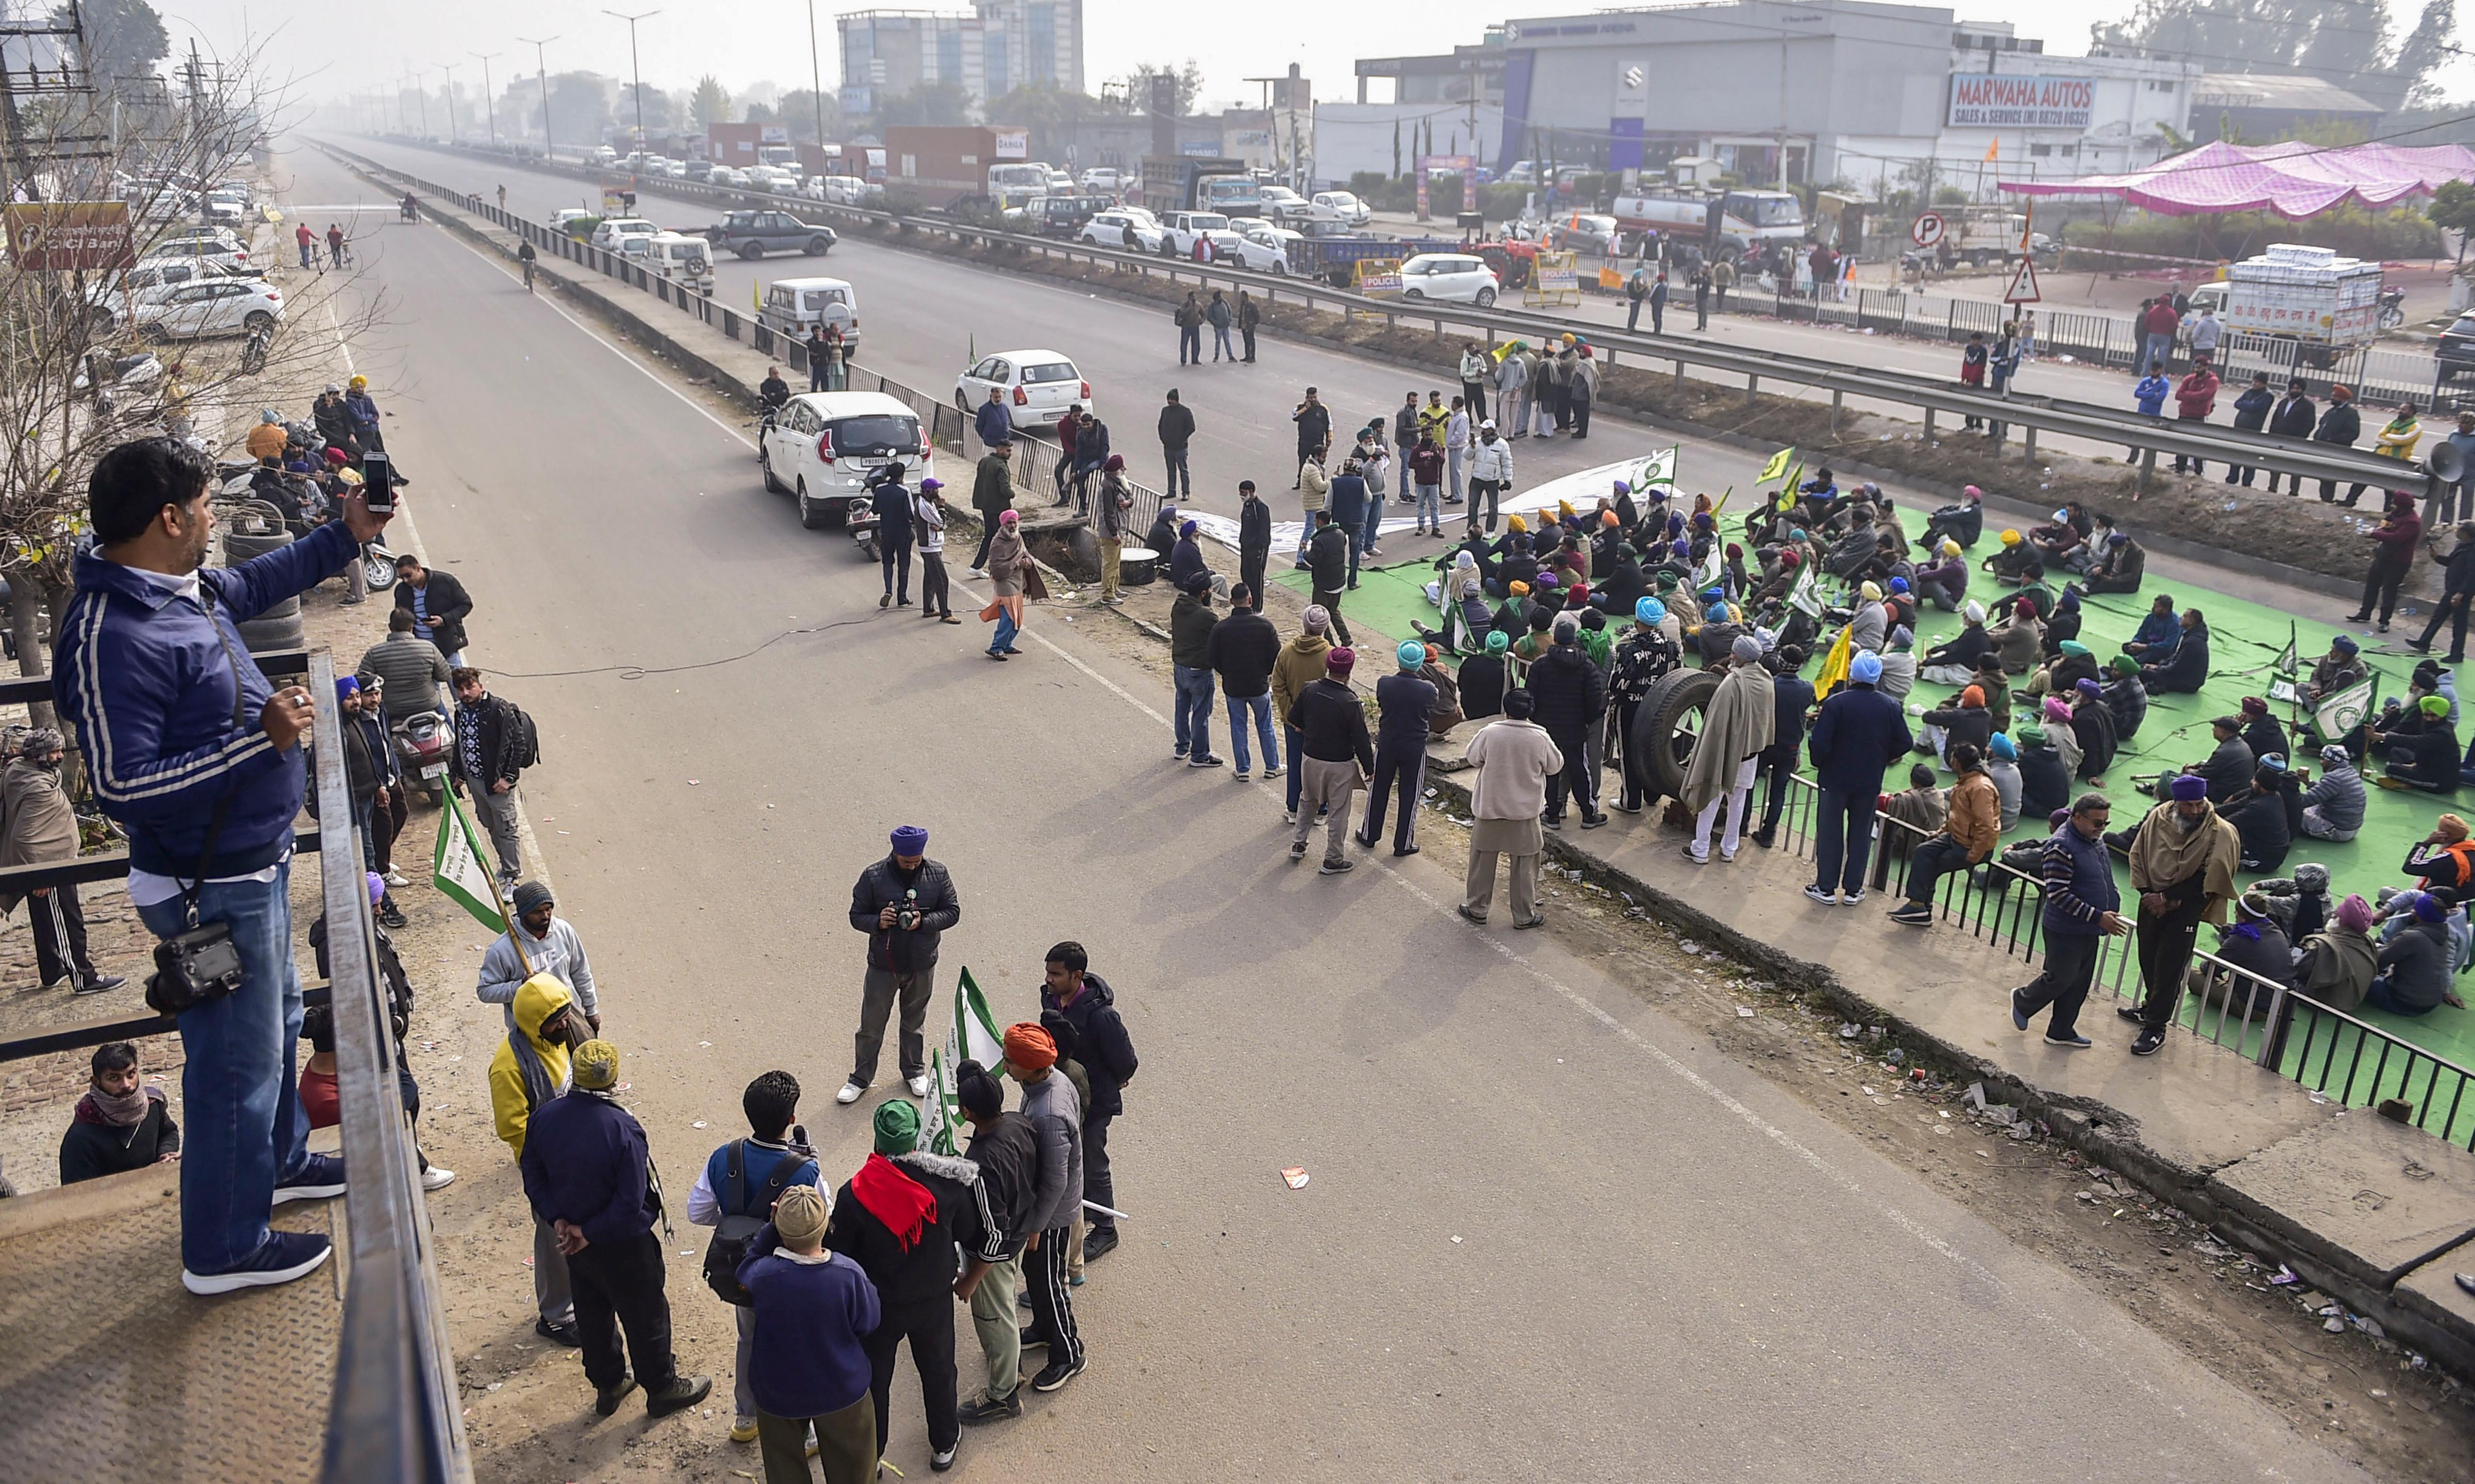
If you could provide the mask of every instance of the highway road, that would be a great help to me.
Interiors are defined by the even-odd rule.
[[[899,822],[924,823],[965,900],[943,972],[970,966],[1005,1021],[1029,1017],[1046,945],[1079,937],[1117,992],[1144,1063],[1115,1138],[1126,1240],[1076,1296],[1093,1355],[1089,1373],[1018,1421],[968,1434],[961,1467],[974,1477],[1202,1479],[1689,1478],[2364,1478],[2062,1269],[2019,1248],[1546,935],[1469,928],[1451,912],[1458,884],[1428,859],[1371,858],[1345,879],[1288,864],[1274,791],[1170,765],[1163,682],[1141,662],[1041,609],[1015,664],[983,659],[984,635],[874,608],[875,576],[757,488],[742,433],[448,232],[363,218],[364,249],[394,307],[394,328],[355,354],[376,365],[425,548],[475,593],[474,652],[539,721],[546,759],[523,791],[567,915],[589,942],[634,1107],[678,1203],[697,1160],[738,1127],[739,1088],[760,1069],[786,1065],[811,1089],[803,1114],[829,1172],[850,1171],[867,1150],[866,1108],[834,1108],[858,997],[862,942],[844,921],[843,890]],[[556,1351],[467,1397],[485,1480],[715,1479],[757,1465],[723,1440],[728,1411],[647,1426],[636,1409],[598,1423],[574,1367]],[[466,1177],[435,1198],[459,1356],[528,1337],[521,1193],[508,1161],[478,1136],[451,1158]],[[985,278],[975,298],[881,291],[869,326],[878,345],[936,345],[1055,323],[1047,289]],[[461,1037],[462,1065],[425,1060],[426,1101],[477,1108],[498,1016],[451,983],[423,985],[424,1034]],[[694,1277],[701,1236],[681,1229],[669,1277],[684,1357],[728,1380],[728,1322]],[[891,1460],[918,1478],[926,1448],[907,1364],[897,1376]],[[349,203],[355,182],[315,155],[291,153],[299,200]],[[1094,358],[1133,353],[1108,321],[1089,338]],[[1235,410],[1223,460],[1244,467]]]

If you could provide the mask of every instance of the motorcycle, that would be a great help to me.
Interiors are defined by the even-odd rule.
[[[442,807],[448,784],[446,778],[451,734],[446,717],[433,709],[409,715],[392,724],[391,731],[402,776],[409,787],[417,789],[432,808]]]

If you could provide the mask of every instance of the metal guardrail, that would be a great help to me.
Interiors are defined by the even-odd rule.
[[[2475,1072],[2358,1018],[2251,973],[2204,950],[2194,950],[2190,962],[2200,971],[2198,988],[2186,988],[2174,1023],[2182,1029],[2343,1106],[2369,1107],[2394,1100],[2407,1105],[2407,1123],[2450,1142],[2475,1147]],[[1938,885],[1937,912],[1942,921],[2028,967],[2042,957],[2043,881],[2001,863],[1998,854],[1976,867],[1947,872]],[[1909,860],[1927,833],[1878,811],[1871,888],[1906,893]],[[2129,934],[2103,941],[2094,980],[2119,1003],[2143,999],[2135,927]],[[1782,843],[1792,854],[1810,861],[1818,787],[1811,779],[1794,775],[1781,821]]]
[[[1744,378],[1749,401],[1766,379],[1831,394],[1834,430],[1848,396],[1908,405],[1924,412],[1926,438],[1934,439],[1938,415],[1988,418],[2022,428],[2023,455],[2033,460],[2038,432],[2139,450],[2141,484],[2145,489],[2160,454],[2240,465],[2318,480],[2389,488],[2423,481],[2422,468],[2354,450],[2238,430],[2226,426],[2144,417],[2130,410],[2015,392],[2001,399],[1939,378],[1887,370],[1860,371],[1833,362],[1777,353],[1736,350],[1668,336],[1649,336],[1498,308],[1372,299],[1291,277],[1259,274],[957,222],[818,202],[808,197],[704,185],[665,179],[646,188],[681,200],[793,210],[805,218],[872,223],[985,246],[1006,245],[1071,261],[1081,260],[1262,292],[1268,305],[1283,296],[1356,317],[1431,325],[1439,338],[1453,326],[1491,345],[1504,338],[1543,339],[1582,328],[1612,369],[1622,355],[1670,365],[1679,385],[1689,371]],[[513,221],[479,197],[352,155],[360,167],[403,181],[503,224]],[[604,172],[534,159],[525,165],[599,182]]]

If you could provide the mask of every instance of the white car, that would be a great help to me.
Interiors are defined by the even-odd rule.
[[[743,189],[749,187],[750,179],[747,173],[731,167],[717,166],[708,178],[707,183],[720,187]]]
[[[934,473],[934,448],[922,434],[919,420],[908,403],[881,392],[822,392],[794,396],[767,426],[760,440],[759,464],[766,489],[795,494],[802,524],[810,530],[850,522],[853,514],[869,508],[866,475],[891,461],[903,464],[912,486]]]
[[[586,158],[592,164],[606,165],[616,163],[619,158],[617,153],[610,145],[600,145],[593,147]]]
[[[1115,167],[1093,167],[1083,172],[1079,183],[1086,192],[1114,196],[1129,182],[1125,173]]]
[[[1076,240],[1092,245],[1107,247],[1125,247],[1125,230],[1132,228],[1135,250],[1149,253],[1159,252],[1161,243],[1161,229],[1143,213],[1118,208],[1113,208],[1095,214],[1077,234]]]
[[[1352,192],[1344,190],[1317,192],[1311,199],[1311,213],[1317,219],[1337,221],[1352,227],[1364,227],[1371,219],[1371,208]]]
[[[1028,349],[1000,353],[982,358],[958,377],[954,394],[955,404],[970,417],[987,400],[991,389],[998,391],[1017,426],[1028,422],[1048,421],[1077,402],[1089,410],[1092,404],[1091,387],[1071,359],[1052,350]]]
[[[132,305],[148,304],[183,285],[210,279],[255,277],[237,273],[218,263],[204,258],[153,259],[134,265],[114,279],[90,280],[85,291],[94,328],[105,334],[128,321]]]
[[[182,260],[210,262],[235,273],[249,272],[249,253],[227,236],[223,238],[196,237],[181,237],[158,242],[146,250],[143,261]]]
[[[1404,299],[1469,303],[1483,308],[1494,304],[1500,286],[1494,273],[1480,257],[1455,254],[1418,254],[1403,263],[1401,269]]]
[[[1235,261],[1248,270],[1285,277],[1290,270],[1286,240],[1296,240],[1300,234],[1264,223],[1254,223],[1244,229],[1212,234],[1217,259],[1221,261]]]
[[[282,292],[261,280],[227,277],[213,277],[174,287],[158,298],[141,301],[132,310],[132,320],[139,332],[155,340],[188,339],[250,331],[271,327],[284,317]]]
[[[790,174],[775,167],[760,165],[741,170],[750,187],[770,192],[783,192],[791,190],[796,182]]]
[[[584,207],[564,207],[553,210],[550,218],[550,226],[564,232],[574,221],[595,218],[599,213]]]
[[[1263,184],[1259,188],[1262,213],[1264,218],[1279,223],[1297,217],[1311,217],[1313,213],[1311,202],[1287,187],[1276,184]]]
[[[866,181],[859,177],[844,175],[812,178],[811,184],[817,187],[813,194],[825,203],[857,207],[865,200],[869,189]]]
[[[652,237],[659,233],[660,229],[647,219],[620,217],[603,219],[594,230],[589,243],[595,247],[631,256],[643,256]]]
[[[1192,257],[1198,235],[1207,232],[1223,232],[1231,230],[1231,218],[1216,212],[1173,212],[1163,219],[1160,251],[1164,255]]]
[[[1077,186],[1072,177],[1062,171],[1050,170],[1045,193],[1052,196],[1071,196],[1077,194]]]

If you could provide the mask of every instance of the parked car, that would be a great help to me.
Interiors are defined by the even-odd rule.
[[[1082,174],[1079,183],[1084,190],[1115,197],[1129,183],[1126,174],[1115,167],[1102,166],[1087,169]]]
[[[1017,423],[1053,417],[1078,401],[1088,410],[1093,405],[1091,388],[1071,359],[1052,350],[1030,349],[998,353],[981,359],[957,377],[954,402],[968,414],[985,402],[992,388],[997,390],[1010,406]]]
[[[747,167],[741,172],[747,179],[748,187],[771,193],[789,192],[796,184],[796,177],[790,172],[769,165]]]
[[[860,340],[856,293],[849,281],[832,278],[815,277],[780,280],[769,283],[758,315],[759,323],[777,334],[804,340],[814,325],[839,326],[844,333],[846,357],[856,355]]]
[[[130,317],[138,332],[153,340],[188,339],[247,332],[272,327],[283,317],[282,293],[262,280],[229,277],[212,277],[174,287],[158,298],[145,300],[133,306]]]
[[[106,334],[130,322],[131,305],[154,301],[182,285],[216,278],[250,278],[256,276],[237,272],[209,259],[178,258],[142,261],[114,278],[99,278],[89,280],[85,293],[95,330]]]
[[[1192,256],[1198,233],[1216,232],[1230,231],[1230,217],[1214,212],[1172,211],[1162,218],[1163,237],[1158,250],[1164,255],[1188,257]]]
[[[184,260],[211,262],[236,273],[245,272],[249,269],[249,253],[227,235],[220,237],[176,237],[159,241],[146,250],[143,261]]]
[[[599,165],[615,164],[619,158],[616,151],[609,145],[600,145],[594,147],[588,154],[587,158],[590,162]]]
[[[2435,353],[2438,381],[2446,383],[2466,373],[2475,372],[2475,309],[2462,314],[2438,339]]]
[[[1494,304],[1500,287],[1495,275],[1481,257],[1471,255],[1428,253],[1409,257],[1401,267],[1404,299],[1465,303],[1487,308]]]
[[[725,211],[720,224],[704,229],[702,233],[717,253],[730,252],[749,260],[762,258],[768,252],[797,252],[816,256],[824,255],[839,239],[830,227],[806,223],[789,212],[776,209]]]
[[[1371,219],[1371,208],[1352,192],[1344,190],[1317,192],[1311,199],[1311,215],[1316,219],[1337,222],[1353,228],[1366,226]]]
[[[863,178],[845,175],[810,177],[808,194],[830,205],[859,206],[867,196],[869,188]]]
[[[591,246],[631,256],[643,256],[648,244],[662,230],[644,218],[604,218],[594,230],[590,240]]]
[[[1313,215],[1312,204],[1309,199],[1285,186],[1266,183],[1259,187],[1262,217],[1277,223],[1285,223],[1293,218],[1302,219]]]
[[[1119,207],[1115,207],[1095,213],[1076,234],[1075,240],[1093,245],[1108,247],[1126,247],[1125,232],[1131,226],[1134,235],[1132,246],[1135,250],[1149,253],[1160,251],[1162,232],[1158,225],[1148,218],[1147,214]]]
[[[1301,239],[1297,233],[1258,219],[1248,219],[1244,228],[1213,234],[1216,255],[1223,261],[1233,260],[1249,270],[1286,277],[1290,271],[1287,243]]]
[[[710,246],[702,236],[664,231],[648,241],[645,255],[647,265],[664,277],[685,284],[696,292],[709,296],[714,292],[715,281]]]
[[[551,215],[550,224],[553,229],[562,231],[568,231],[572,223],[581,220],[592,220],[598,218],[598,213],[588,208],[580,207],[562,207],[554,210]]]
[[[1101,197],[1083,195],[1052,195],[1034,198],[1008,216],[1017,221],[1019,230],[1045,236],[1076,239],[1084,228],[1108,203]]]
[[[919,418],[907,403],[881,392],[805,393],[792,398],[762,433],[759,450],[760,472],[767,491],[787,491],[796,497],[802,525],[810,529],[851,523],[855,515],[865,518],[870,497],[864,486],[867,475],[891,461],[904,465],[912,487],[934,472],[934,450],[922,433]]]
[[[1614,253],[1619,233],[1618,221],[1612,216],[1580,213],[1555,221],[1548,228],[1545,242],[1551,250],[1575,252],[1585,256],[1606,256]]]
[[[692,160],[687,162],[684,172],[684,179],[697,182],[708,182],[717,166],[711,160]]]

